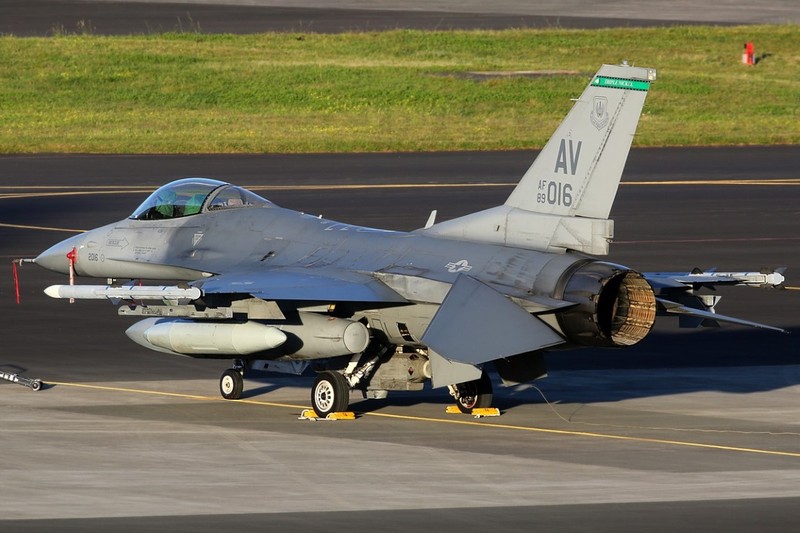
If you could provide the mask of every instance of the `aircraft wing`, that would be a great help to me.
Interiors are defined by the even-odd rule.
[[[285,269],[257,269],[219,275],[192,284],[202,289],[204,294],[248,294],[266,300],[301,301],[327,303],[344,302],[398,305],[406,304],[408,301],[386,285],[369,274],[335,269]]]
[[[434,370],[433,386],[437,387],[479,378],[481,371],[475,366],[489,361],[542,349],[564,343],[564,339],[542,321],[529,313],[489,286],[467,275],[460,273],[422,337],[422,341],[429,346]]]

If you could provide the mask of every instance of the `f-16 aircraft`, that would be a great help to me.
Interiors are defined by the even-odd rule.
[[[437,224],[432,215],[425,227],[411,232],[388,231],[350,225],[285,209],[243,188],[208,178],[184,178],[157,189],[128,218],[64,240],[37,256],[35,263],[53,271],[110,280],[108,285],[55,285],[45,291],[54,298],[106,298],[121,302],[120,315],[143,317],[126,331],[142,347],[188,357],[233,359],[233,366],[220,377],[220,393],[227,399],[241,398],[244,374],[253,369],[300,374],[310,367],[318,372],[311,394],[312,407],[319,417],[348,409],[352,389],[378,399],[393,390],[420,390],[429,379],[434,388],[447,387],[463,413],[492,404],[492,382],[486,372],[491,365],[505,384],[524,383],[545,376],[543,353],[548,350],[586,346],[618,347],[636,344],[648,334],[657,315],[676,314],[683,326],[717,325],[718,320],[777,330],[768,326],[715,313],[718,297],[698,294],[697,288],[719,284],[777,286],[784,280],[780,272],[643,273],[592,257],[608,254],[614,223],[608,218],[643,105],[657,71],[623,64],[602,66],[503,205]],[[141,285],[141,280],[175,280],[170,285]]]

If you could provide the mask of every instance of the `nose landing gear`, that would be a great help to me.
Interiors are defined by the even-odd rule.
[[[236,400],[241,398],[243,387],[243,377],[245,366],[244,362],[241,360],[237,360],[234,364],[233,368],[226,370],[222,375],[220,379],[220,392],[223,398],[230,400]]]

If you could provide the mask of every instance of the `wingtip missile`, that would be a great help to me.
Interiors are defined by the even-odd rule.
[[[785,267],[772,270],[766,269],[759,272],[715,272],[711,275],[715,276],[732,278],[738,281],[738,284],[757,287],[763,287],[772,288],[782,286],[785,281],[784,273],[786,269]]]

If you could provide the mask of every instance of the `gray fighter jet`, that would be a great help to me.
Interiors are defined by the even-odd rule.
[[[59,242],[34,260],[49,270],[111,280],[108,286],[60,285],[49,287],[46,294],[59,298],[106,298],[122,302],[118,313],[144,317],[126,331],[132,340],[152,350],[192,357],[233,359],[233,367],[220,377],[221,396],[234,400],[242,395],[244,373],[252,369],[302,374],[309,366],[319,372],[311,393],[312,407],[319,416],[348,409],[351,389],[379,399],[392,390],[418,390],[430,379],[434,387],[447,387],[463,412],[490,405],[493,387],[485,369],[491,364],[505,383],[522,383],[544,376],[543,351],[584,346],[616,347],[636,344],[649,333],[657,314],[677,314],[684,326],[715,325],[719,320],[766,328],[770,327],[714,313],[717,297],[696,294],[697,287],[721,284],[776,286],[783,282],[782,273],[644,273],[589,257],[607,254],[614,224],[608,218],[645,98],[657,72],[624,64],[602,66],[534,162],[503,205],[438,224],[431,218],[425,228],[407,233],[353,226],[285,209],[241,187],[206,178],[185,178],[160,187],[126,219]],[[173,285],[140,285],[142,279],[175,280]]]

